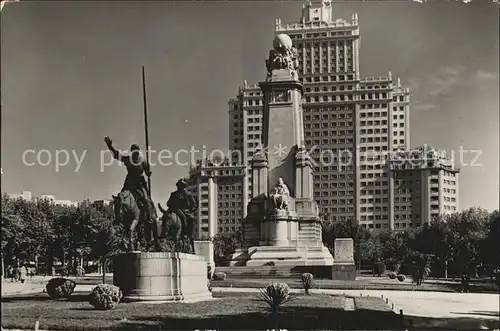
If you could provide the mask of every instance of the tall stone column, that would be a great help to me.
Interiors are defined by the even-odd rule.
[[[309,155],[305,149],[301,149],[296,152],[295,158],[295,198],[301,198],[310,200],[314,200],[313,191],[313,172],[311,160]]]
[[[252,198],[254,198],[263,195],[267,196],[268,192],[268,162],[266,156],[263,152],[257,152],[254,157],[251,161],[252,173]]]
[[[217,217],[218,213],[217,208],[218,210],[217,201],[217,185],[215,177],[209,177],[208,180],[209,209],[208,226],[208,232],[209,238],[213,238],[217,232]]]
[[[247,210],[246,206],[248,205],[249,192],[248,187],[248,172],[247,168],[245,168],[244,173],[244,175],[242,179],[242,192],[243,216],[243,220],[247,215]]]

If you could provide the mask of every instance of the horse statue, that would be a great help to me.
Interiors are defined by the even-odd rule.
[[[151,241],[151,234],[152,234],[155,250],[160,251],[159,238],[160,238],[157,220],[148,215],[144,210],[140,210],[135,198],[130,191],[126,190],[117,194],[117,196],[113,196],[113,203],[115,215],[115,221],[122,223],[125,227],[129,241],[129,251],[135,251],[135,239],[136,229],[138,225],[143,225],[146,239],[148,245]]]
[[[195,254],[193,234],[194,230],[194,224],[192,219],[187,218],[185,223],[181,221],[180,217],[174,212],[165,210],[159,203],[158,208],[163,214],[161,218],[162,222],[162,234],[164,234],[169,238],[173,240],[174,244],[174,248],[176,252],[179,252],[180,245],[182,237],[186,237],[189,239],[192,252],[192,254]]]

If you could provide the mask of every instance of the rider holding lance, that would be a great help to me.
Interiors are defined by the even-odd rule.
[[[136,199],[138,206],[141,211],[145,211],[150,218],[156,219],[156,211],[153,204],[144,173],[147,177],[151,176],[150,166],[142,157],[139,146],[137,144],[133,144],[130,149],[131,155],[124,155],[114,148],[112,144],[112,140],[106,136],[104,140],[108,148],[112,153],[114,158],[121,162],[126,166],[127,174],[122,190],[123,191],[129,190]]]

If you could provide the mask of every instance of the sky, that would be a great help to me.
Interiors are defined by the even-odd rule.
[[[144,135],[141,66],[145,66],[146,75],[150,144],[153,150],[167,149],[173,153],[182,149],[214,150],[228,148],[228,101],[245,81],[256,83],[265,79],[265,60],[272,45],[275,18],[280,17],[284,23],[299,20],[303,1],[271,2],[258,1],[196,2],[152,1],[20,2],[6,5],[1,14],[1,83],[2,119],[1,142],[2,192],[15,193],[30,191],[35,195],[52,194],[61,199],[80,201],[84,199],[106,199],[121,189],[126,170],[116,165],[101,168],[101,152],[105,150],[104,137],[110,135],[116,148],[127,149],[133,142],[144,146]],[[421,3],[402,1],[353,1],[333,3],[335,16],[350,20],[352,13],[358,13],[361,37],[360,68],[362,76],[383,76],[390,72],[411,90],[411,148],[424,144],[456,152],[456,164],[460,169],[460,208],[479,206],[492,210],[499,207],[499,6],[490,2],[475,0],[468,4],[455,1]],[[152,193],[154,201],[165,202],[179,177],[187,176],[189,158],[181,153],[179,160],[185,165],[153,166]],[[68,163],[55,169],[56,150],[66,150],[70,155]],[[465,150],[462,164],[457,164],[461,148]],[[66,162],[64,152],[59,152],[60,163]],[[35,154],[44,149],[37,164]],[[78,169],[75,154],[81,162]]]

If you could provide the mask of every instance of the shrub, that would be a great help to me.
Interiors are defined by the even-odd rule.
[[[219,281],[223,281],[226,280],[227,276],[224,272],[216,272],[213,277],[213,280]]]
[[[314,279],[312,274],[310,273],[303,273],[301,276],[301,280],[302,286],[305,291],[305,294],[308,295],[310,294],[310,290],[314,285],[313,279]]]
[[[277,314],[281,306],[292,299],[289,286],[285,283],[279,282],[272,282],[265,288],[260,290],[259,296],[259,300],[267,304],[270,311],[273,315]]]
[[[395,279],[397,278],[397,274],[394,272],[390,272],[388,275],[390,279]]]
[[[379,277],[383,274],[385,273],[386,267],[384,263],[382,262],[376,262],[373,266],[373,274],[379,276]]]
[[[65,298],[69,298],[73,292],[76,286],[76,284],[74,281],[58,277],[60,278],[54,278],[49,281],[46,286],[46,290],[49,296],[54,299]]]
[[[397,275],[397,277],[398,281],[402,282],[406,279],[405,275],[401,274]]]
[[[429,267],[422,267],[416,266],[412,269],[412,273],[411,275],[413,282],[414,282],[418,285],[422,285],[421,284],[424,280],[425,279],[429,277],[431,271]]]
[[[100,284],[95,286],[89,296],[89,303],[97,309],[104,310],[112,309],[116,308],[122,297],[122,292],[119,287],[113,285],[107,284]]]

